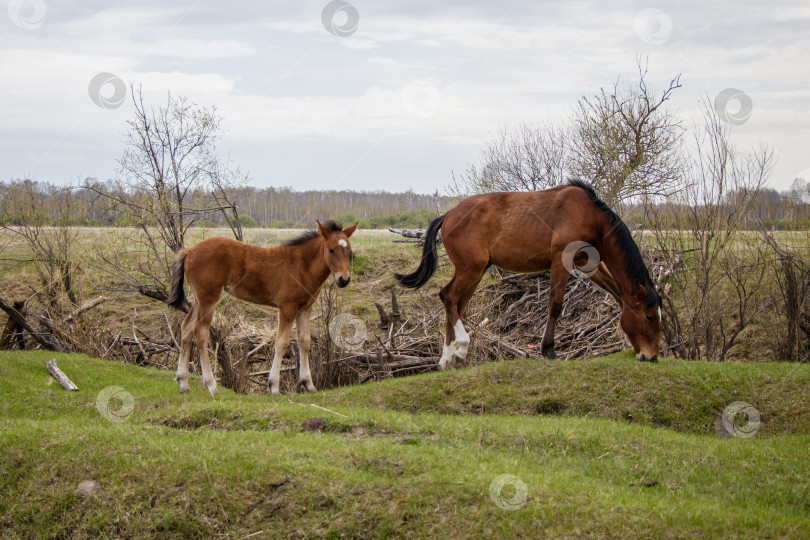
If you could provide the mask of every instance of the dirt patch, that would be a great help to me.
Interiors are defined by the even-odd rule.
[[[306,419],[302,422],[302,427],[304,431],[312,433],[317,432],[324,432],[326,428],[326,418],[318,417]]]
[[[367,458],[360,458],[356,456],[352,456],[352,459],[356,468],[360,470],[364,470],[375,474],[380,473],[393,476],[401,476],[405,473],[401,462],[391,460],[385,457]]]
[[[289,428],[288,424],[275,418],[265,417],[243,417],[241,413],[223,413],[219,411],[200,411],[194,413],[169,417],[147,419],[145,423],[164,426],[174,429],[186,430],[209,429],[225,431],[260,431],[279,430]]]
[[[553,397],[547,397],[539,400],[534,407],[537,414],[546,415],[559,415],[567,408],[567,404],[565,400]]]

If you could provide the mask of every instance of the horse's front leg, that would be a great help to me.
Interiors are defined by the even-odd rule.
[[[296,317],[296,329],[299,353],[299,384],[303,384],[306,388],[308,392],[316,392],[317,390],[313,383],[310,370],[309,361],[309,356],[311,348],[311,340],[310,323],[311,307],[300,310]]]
[[[274,352],[274,356],[269,375],[268,383],[272,394],[276,395],[280,394],[279,386],[280,380],[280,370],[283,357],[287,350],[289,343],[292,324],[295,317],[295,311],[291,313],[289,309],[283,308],[279,310],[278,326]]]
[[[544,356],[551,359],[556,358],[556,354],[554,350],[554,334],[557,321],[562,311],[566,284],[569,276],[569,272],[562,263],[561,258],[558,257],[556,261],[552,264],[550,275],[551,288],[549,298],[547,321],[541,345],[541,351]]]

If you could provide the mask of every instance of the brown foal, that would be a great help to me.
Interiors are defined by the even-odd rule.
[[[395,274],[396,279],[405,287],[421,287],[434,273],[437,264],[436,237],[441,229],[442,242],[455,269],[453,277],[440,293],[446,312],[446,333],[440,369],[454,368],[456,359],[464,360],[470,340],[460,319],[486,269],[493,264],[509,271],[526,273],[550,269],[551,288],[547,321],[541,345],[544,356],[554,359],[554,330],[562,309],[566,283],[571,272],[578,270],[611,294],[621,305],[620,327],[628,338],[639,360],[656,361],[659,353],[661,325],[661,303],[638,248],[625,224],[595,193],[589,184],[571,180],[568,185],[535,192],[494,193],[474,196],[464,200],[446,214],[432,221],[427,229],[422,259],[416,271],[407,275]]]
[[[279,308],[278,326],[273,361],[269,376],[270,392],[278,395],[281,361],[289,344],[292,324],[295,320],[300,360],[299,367],[299,382],[310,392],[316,391],[309,368],[311,309],[325,281],[332,273],[338,286],[345,287],[350,281],[349,264],[352,251],[349,239],[358,224],[343,229],[339,223],[328,221],[324,224],[318,223],[318,231],[309,232],[280,246],[264,248],[225,238],[209,238],[190,248],[177,251],[173,265],[173,284],[167,303],[179,309],[187,302],[183,287],[185,275],[197,299],[181,326],[181,348],[176,376],[181,392],[188,392],[188,364],[191,352],[192,338],[196,338],[204,384],[212,395],[218,392],[208,357],[209,330],[216,305],[224,291],[237,298],[258,304]]]

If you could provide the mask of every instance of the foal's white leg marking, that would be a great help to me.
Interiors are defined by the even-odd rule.
[[[189,376],[188,367],[190,352],[190,346],[184,344],[182,345],[178,361],[178,365],[176,379],[179,384],[181,394],[182,393],[190,392],[188,382]]]
[[[213,373],[209,359],[207,342],[203,344],[204,349],[200,353],[200,365],[204,382],[209,392],[212,396],[218,394],[219,390],[217,389],[216,380]]]
[[[194,314],[197,306],[195,304],[191,309],[190,314],[186,317],[181,325],[180,342],[180,351],[177,370],[176,379],[179,384],[181,394],[182,393],[190,392],[188,383],[189,377],[189,373],[188,369],[192,345],[194,323],[193,322]]]
[[[309,355],[311,347],[310,320],[310,310],[304,310],[298,313],[296,320],[296,331],[298,339],[298,344],[300,360],[299,369],[299,382],[304,384],[308,392],[316,392],[317,390],[313,383],[309,363]]]
[[[275,395],[279,395],[280,370],[282,357],[284,353],[279,351],[279,348],[276,348],[272,364],[269,375],[269,384],[271,393]]]
[[[468,350],[470,339],[463,326],[461,319],[459,319],[454,327],[455,341],[451,344],[453,347],[455,356],[462,360],[466,358]]]

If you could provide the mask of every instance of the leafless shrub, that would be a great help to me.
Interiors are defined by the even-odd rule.
[[[797,236],[802,242],[802,247],[793,247],[786,243],[778,241],[772,233],[763,231],[762,237],[774,254],[775,264],[774,272],[778,295],[777,306],[783,308],[774,310],[774,324],[768,326],[769,334],[775,336],[777,350],[781,358],[790,361],[810,362],[810,263],[808,259],[807,247],[810,243],[808,230]]]
[[[695,147],[682,191],[659,204],[651,206],[652,233],[658,249],[669,270],[669,277],[661,291],[664,312],[663,329],[667,347],[673,354],[686,358],[714,360],[724,360],[743,331],[750,326],[764,306],[760,284],[766,271],[767,256],[759,242],[753,242],[741,232],[756,194],[767,178],[773,163],[773,153],[765,147],[754,153],[740,152],[731,144],[727,130],[710,108],[707,100],[704,104],[705,126],[695,127]]]

